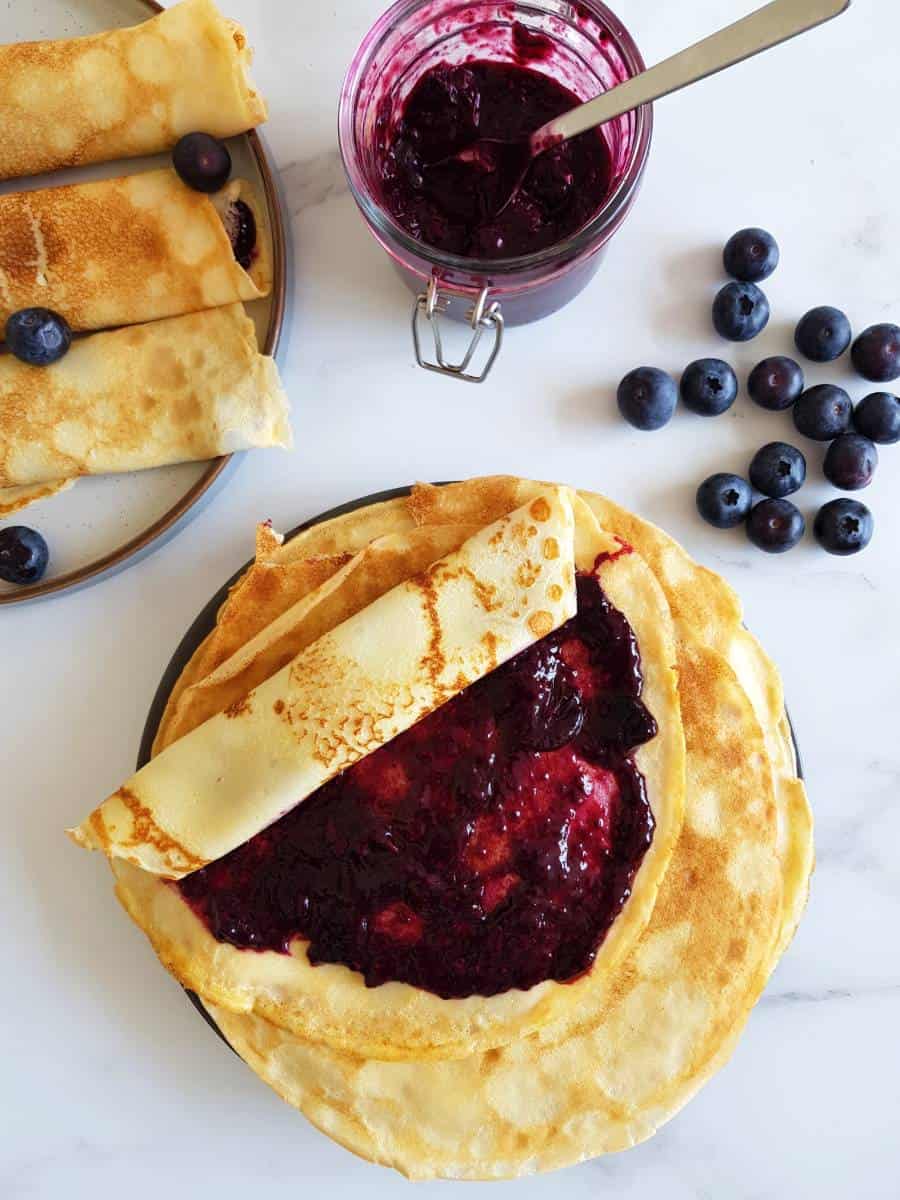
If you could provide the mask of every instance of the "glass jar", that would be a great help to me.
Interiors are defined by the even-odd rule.
[[[622,22],[599,0],[398,0],[372,27],[352,61],[342,92],[339,119],[340,148],[351,191],[369,227],[416,296],[413,313],[413,335],[417,359],[421,366],[473,382],[484,381],[499,353],[505,326],[534,322],[560,309],[584,289],[599,267],[603,249],[631,209],[644,174],[652,133],[652,109],[647,105],[602,127],[612,162],[612,185],[603,205],[590,222],[572,236],[547,249],[515,258],[484,260],[457,256],[420,243],[398,224],[382,203],[377,131],[400,117],[409,94],[423,75],[438,65],[477,60],[516,64],[522,28],[551,42],[547,54],[527,66],[557,80],[585,102],[645,69],[640,52]],[[470,323],[473,336],[463,361],[452,364],[444,356],[440,328],[441,315]],[[435,346],[435,360],[427,360],[420,347],[423,324],[430,324]],[[471,369],[484,333],[492,335],[485,362],[479,370]]]

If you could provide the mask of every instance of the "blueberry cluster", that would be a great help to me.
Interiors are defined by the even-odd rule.
[[[868,395],[855,407],[846,390],[828,383],[807,388],[804,372],[798,361],[782,355],[766,358],[751,371],[747,386],[752,401],[771,412],[791,410],[797,432],[813,440],[830,443],[823,463],[824,476],[839,489],[852,492],[869,486],[878,464],[877,444],[900,442],[900,397],[881,390]],[[803,452],[783,441],[763,445],[750,462],[747,480],[734,474],[717,473],[703,482],[697,492],[697,506],[702,517],[717,528],[732,528],[745,523],[750,541],[769,553],[791,550],[804,536],[807,522],[788,497],[803,487],[808,470]],[[709,358],[690,363],[678,386],[668,373],[647,366],[628,373],[618,387],[618,405],[627,422],[642,430],[660,429],[672,419],[679,397],[686,408],[703,416],[718,416],[732,407],[738,395],[738,380],[732,368],[721,359]],[[740,231],[728,241],[723,254],[726,271],[735,278],[718,293],[713,306],[713,324],[720,335],[736,343],[752,340],[767,326],[770,313],[768,299],[757,285],[772,274],[781,258],[776,240],[764,230],[753,228]],[[900,378],[900,327],[890,324],[872,325],[854,341],[847,315],[830,305],[812,309],[798,323],[795,334],[796,349],[807,359],[818,364],[837,361],[849,348],[856,371],[871,382],[884,383]],[[814,535],[825,550],[842,556],[856,553],[869,544],[873,531],[873,516],[866,506],[848,497],[826,503],[815,518]],[[754,504],[754,490],[765,498]]]

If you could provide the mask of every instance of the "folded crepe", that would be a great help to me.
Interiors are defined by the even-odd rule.
[[[793,935],[805,904],[813,856],[810,810],[796,768],[780,680],[772,663],[743,625],[740,602],[724,580],[699,566],[666,534],[597,494],[579,493],[573,502],[579,525],[587,508],[624,555],[605,560],[604,590],[622,570],[616,603],[637,634],[643,666],[659,681],[667,669],[678,674],[687,747],[687,798],[684,824],[647,923],[624,957],[591,972],[591,985],[579,991],[580,981],[558,989],[578,994],[578,1002],[527,1036],[474,1043],[467,1058],[451,1052],[391,1053],[395,1046],[360,1049],[366,1031],[353,1023],[363,1003],[329,964],[308,969],[300,998],[320,1014],[327,1001],[344,1025],[344,1040],[302,1030],[286,1006],[273,1002],[282,983],[269,960],[297,961],[216,942],[168,884],[120,859],[113,862],[119,899],[149,937],[167,968],[184,981],[205,957],[209,970],[193,974],[205,1004],[235,1049],[268,1084],[341,1145],[414,1178],[508,1178],[556,1168],[636,1144],[672,1117],[729,1058],[754,1003]],[[366,556],[371,570],[381,544],[456,537],[466,527],[492,522],[543,493],[549,485],[498,476],[440,488],[419,485],[409,497],[374,505],[314,527],[281,546],[270,530],[260,530],[258,562],[232,589],[213,630],[187,667],[159,728],[157,753],[192,726],[192,712],[227,702],[243,649],[254,643],[256,656],[281,654],[293,598],[296,637],[311,614],[310,601],[347,574],[348,563]],[[403,1041],[408,999],[396,983],[369,990],[389,1039]],[[424,993],[440,1028],[459,1017],[458,1003]],[[258,988],[253,1003],[227,985]],[[649,703],[664,728],[674,715]]]
[[[698,644],[680,648],[689,785],[684,829],[647,927],[618,968],[606,974],[578,1007],[532,1035],[490,1051],[448,1061],[387,1061],[340,1051],[297,1035],[261,1015],[203,1001],[229,1043],[265,1082],[338,1143],[366,1159],[394,1168],[413,1179],[505,1179],[561,1168],[598,1155],[620,1152],[646,1139],[677,1112],[727,1058],[780,952],[775,943],[780,907],[805,894],[805,879],[797,878],[798,889],[784,893],[776,846],[776,821],[763,735],[739,681],[719,654]],[[723,759],[743,762],[741,770],[722,771]]]
[[[190,460],[203,460],[253,447],[290,446],[291,440],[288,405],[273,358],[259,354],[254,325],[239,303],[229,306],[77,339],[63,359],[47,368],[32,367],[7,354],[0,357],[0,485],[19,506],[61,486],[60,481],[83,475],[132,471]]]
[[[188,188],[170,168],[117,178],[0,196],[0,327],[18,309],[41,305],[61,313],[74,330],[89,330],[133,324],[258,298],[269,293],[272,281],[272,248],[265,207],[251,183],[235,179],[212,197]]]
[[[41,500],[49,498],[70,488],[74,483],[75,479],[61,479],[54,481],[38,484],[7,487],[0,487],[0,519],[4,519]]]
[[[220,14],[211,0],[186,0],[135,27],[66,40],[0,45],[0,179],[24,176],[74,165],[156,153],[171,147],[183,134],[201,130],[224,138],[254,127],[266,119],[266,107],[248,75],[252,54],[241,27]]]
[[[548,489],[527,508],[481,530],[456,551],[392,590],[312,644],[260,686],[168,748],[97,808],[72,835],[80,844],[168,878],[181,878],[244,843],[341,771],[403,731],[458,692],[570,618],[575,613],[574,520],[568,489]],[[538,572],[521,573],[524,562],[544,563]],[[541,548],[553,546],[552,560]]]
[[[635,752],[656,826],[653,840],[630,887],[629,899],[606,933],[589,969],[577,980],[561,984],[552,980],[495,995],[447,999],[407,984],[368,988],[361,975],[340,965],[310,964],[307,942],[297,937],[286,954],[270,951],[247,954],[233,945],[220,944],[175,887],[118,857],[113,862],[119,900],[148,935],[166,965],[187,986],[235,1011],[268,1015],[281,1026],[330,1047],[384,1059],[453,1058],[496,1047],[536,1029],[583,1002],[633,943],[648,919],[681,825],[684,784],[684,745],[678,706],[671,622],[660,589],[637,554],[623,554],[621,545],[602,530],[585,502],[575,498],[575,566],[584,573],[596,571],[607,597],[630,621],[643,650],[644,700],[659,722],[658,735]],[[377,611],[374,601],[382,589],[418,570],[437,549],[462,545],[473,526],[456,524],[397,531],[376,539],[342,565],[335,556],[277,563],[279,587],[269,587],[277,547],[263,531],[260,562],[234,591],[220,614],[216,633],[202,646],[185,675],[202,678],[178,693],[160,726],[159,753],[212,713],[240,703],[244,685],[278,667],[283,658],[353,612]],[[292,588],[297,601],[254,635],[260,616],[276,614]],[[526,548],[516,575],[529,579],[538,561]],[[520,512],[529,514],[544,494],[538,485]],[[222,655],[245,633],[250,639],[222,662]],[[312,591],[309,586],[314,577],[324,580]]]

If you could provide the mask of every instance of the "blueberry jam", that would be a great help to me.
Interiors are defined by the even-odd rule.
[[[235,260],[246,270],[249,270],[255,257],[257,238],[257,229],[255,217],[249,206],[241,200],[234,200],[229,208],[227,228]]]
[[[585,225],[601,207],[611,188],[613,170],[607,142],[593,130],[543,153],[534,160],[508,206],[497,214],[528,161],[527,153],[499,149],[496,156],[476,152],[468,162],[452,158],[483,138],[522,144],[543,124],[579,104],[579,99],[562,85],[527,66],[483,61],[457,66],[439,65],[424,75],[410,94],[399,121],[394,121],[387,105],[379,118],[377,161],[385,206],[403,228],[419,241],[455,255],[493,260],[532,253],[561,242]],[[522,28],[514,42],[519,64],[543,58],[547,40]]]
[[[287,952],[294,937],[305,938],[311,963],[341,963],[363,974],[368,986],[400,980],[447,998],[525,989],[545,980],[570,981],[587,971],[610,925],[630,894],[633,878],[653,838],[654,822],[641,775],[629,754],[658,733],[655,721],[640,699],[643,684],[638,643],[625,617],[610,604],[595,576],[579,576],[577,616],[324,786],[270,827],[224,858],[174,884],[217,939],[245,949]]]

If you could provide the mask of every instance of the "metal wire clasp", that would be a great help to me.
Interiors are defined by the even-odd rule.
[[[499,354],[503,342],[504,322],[499,302],[488,303],[490,289],[485,286],[474,306],[465,314],[473,332],[466,354],[459,364],[449,363],[444,356],[440,325],[441,314],[447,311],[453,294],[442,294],[436,277],[432,276],[426,293],[416,296],[412,317],[412,331],[417,364],[424,369],[472,383],[481,383],[486,380]],[[494,342],[486,362],[480,373],[471,373],[469,369],[486,330],[493,328]],[[433,336],[436,362],[430,362],[423,357],[420,335],[420,319],[423,315],[430,324]]]

